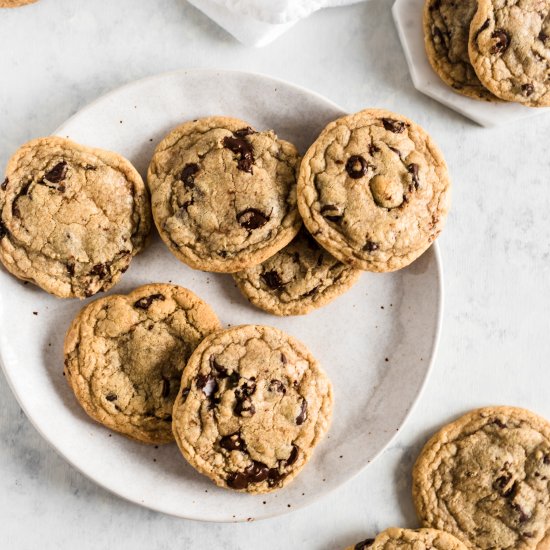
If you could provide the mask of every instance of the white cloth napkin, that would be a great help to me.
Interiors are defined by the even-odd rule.
[[[362,0],[187,0],[246,45],[259,47],[270,43],[301,19],[322,8],[340,6],[356,3]]]

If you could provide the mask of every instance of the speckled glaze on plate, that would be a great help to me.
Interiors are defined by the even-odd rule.
[[[155,510],[182,517],[208,521],[244,521],[284,514],[311,503],[355,476],[385,449],[406,419],[418,397],[434,359],[441,324],[442,302],[442,273],[437,245],[431,248],[408,268],[392,274],[365,273],[351,290],[328,305],[302,318],[279,318],[254,308],[238,291],[231,276],[194,271],[177,261],[156,235],[144,252],[136,257],[127,273],[110,293],[126,293],[136,286],[151,282],[171,282],[188,288],[212,305],[224,326],[251,323],[276,326],[304,342],[328,373],[334,387],[335,406],[332,427],[301,474],[287,487],[271,495],[249,496],[218,488],[185,462],[175,444],[155,448],[130,441],[94,423],[84,414],[63,377],[63,338],[70,321],[85,302],[57,299],[0,271],[0,358],[11,388],[34,426],[69,462],[100,485],[122,497]],[[345,113],[338,106],[313,93],[278,80],[254,74],[208,70],[194,70],[162,74],[124,86],[95,101],[61,126],[56,133],[85,144],[113,150],[129,158],[143,175],[157,143],[173,127],[185,120],[219,113],[244,119],[258,129],[273,128],[281,138],[294,142],[302,154],[326,124]]]

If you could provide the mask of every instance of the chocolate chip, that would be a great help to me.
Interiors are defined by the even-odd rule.
[[[248,477],[243,473],[237,472],[229,475],[226,480],[227,485],[232,488],[238,490],[247,489],[249,482]]]
[[[270,381],[270,383],[267,389],[271,392],[275,392],[279,393],[286,394],[286,389],[284,385],[280,380],[274,379]]]
[[[140,298],[134,303],[134,307],[140,309],[147,310],[151,305],[155,301],[165,301],[165,296],[161,294],[155,294]]]
[[[533,84],[529,83],[528,83],[521,86],[522,93],[527,97],[531,96],[534,93],[535,89]]]
[[[218,385],[216,379],[211,375],[203,375],[201,374],[196,377],[196,387],[202,390],[206,397],[210,399],[214,396],[218,389]]]
[[[490,20],[488,18],[484,23],[478,30],[475,35],[474,39],[476,42],[478,38],[481,33],[488,28],[490,24]]]
[[[4,190],[6,189],[9,182],[7,176],[0,186],[2,190]]]
[[[209,357],[209,360],[210,366],[213,372],[215,372],[216,376],[219,378],[223,379],[228,377],[228,374],[227,369],[218,363],[213,355]]]
[[[406,127],[406,123],[404,122],[389,118],[382,118],[383,125],[386,130],[398,134],[403,133]]]
[[[110,394],[107,394],[105,398],[106,398],[107,401],[112,402],[116,400],[117,400],[117,395],[113,393],[108,393]]]
[[[439,9],[441,6],[441,0],[437,0],[433,1],[429,8],[430,11],[434,11]]]
[[[170,381],[164,378],[162,380],[162,384],[161,397],[163,398],[167,398],[170,394]]]
[[[251,465],[246,468],[245,473],[249,481],[253,483],[258,483],[264,481],[268,478],[269,474],[269,469],[266,465],[262,463],[257,461],[253,461]]]
[[[93,266],[90,271],[90,275],[98,276],[100,279],[104,279],[108,276],[109,272],[107,264],[103,263]]]
[[[180,179],[184,184],[185,189],[192,189],[194,186],[194,178],[199,170],[199,166],[194,163],[190,163],[185,165],[180,175]]]
[[[373,144],[370,144],[369,147],[369,154],[372,156],[376,153],[380,152],[380,148]]]
[[[270,220],[270,216],[265,214],[261,211],[257,209],[253,208],[249,208],[237,214],[237,220],[240,225],[244,228],[248,230],[253,230],[259,228],[263,226]]]
[[[235,432],[235,433],[222,437],[219,442],[220,447],[227,450],[232,451],[236,450],[241,451],[246,451],[246,444],[241,437],[240,432]]]
[[[366,550],[364,549],[371,547],[375,540],[376,539],[370,538],[362,541],[358,543],[354,546],[354,550]]]
[[[66,266],[67,272],[71,277],[74,276],[75,272],[75,264],[71,263],[67,263]]]
[[[372,253],[373,252],[379,249],[379,245],[374,242],[370,240],[367,240],[365,245],[363,248],[364,251]]]
[[[502,429],[507,427],[505,423],[504,423],[499,419],[497,418],[493,420],[492,423],[493,424],[497,426]]]
[[[542,44],[546,44],[547,40],[548,42],[549,36],[543,31],[541,31],[538,36],[538,39],[544,43]]]
[[[194,200],[192,197],[190,200],[186,201],[181,205],[181,209],[187,211],[190,206],[194,204]]]
[[[235,414],[242,417],[250,417],[254,415],[256,411],[255,412],[255,407],[252,402],[250,398],[239,393],[234,409]],[[238,389],[235,394],[237,396]]]
[[[503,53],[509,48],[511,39],[509,34],[505,30],[501,29],[497,29],[492,33],[491,38],[496,41],[490,50],[490,53],[493,54]]]
[[[513,495],[516,489],[515,482],[511,484],[512,478],[511,474],[506,473],[496,479],[493,484],[493,489],[499,492],[500,495],[507,498]]]
[[[51,183],[57,184],[58,183],[65,179],[67,170],[67,163],[64,161],[62,161],[57,164],[51,170],[45,174],[44,178]]]
[[[263,279],[265,283],[270,289],[275,290],[281,289],[284,285],[277,271],[271,270],[261,274],[261,278]]]
[[[412,175],[412,179],[413,183],[415,189],[418,189],[420,187],[420,183],[418,178],[419,174],[419,166],[414,163],[410,163],[407,168],[409,173]]]
[[[340,213],[339,208],[334,205],[326,205],[321,208],[320,212],[323,217],[328,220],[334,223],[340,223],[343,218],[343,214]]]
[[[172,422],[172,415],[169,414],[165,415],[162,419],[163,421],[168,422]]]
[[[550,455],[545,455],[543,459],[543,463],[547,465],[550,464]]]
[[[314,287],[314,288],[307,292],[301,295],[301,297],[310,297],[316,294],[318,291],[321,285],[318,285]]]
[[[273,487],[278,484],[281,480],[285,478],[287,474],[285,473],[281,473],[278,468],[273,468],[269,469],[268,474],[268,483],[269,487]]]
[[[288,362],[287,358],[285,354],[281,352],[281,361],[283,365],[286,365]]]
[[[283,462],[286,467],[290,466],[295,463],[298,457],[299,453],[299,448],[294,444],[293,443],[291,452],[288,458]]]
[[[0,221],[0,239],[4,238],[7,234],[8,236],[8,231],[6,227],[2,221]]]
[[[247,127],[233,132],[234,137],[243,138],[249,135],[255,134],[256,132],[251,127]]]
[[[298,425],[302,425],[305,421],[307,418],[307,401],[302,397],[301,407],[299,415],[296,418],[296,424]]]
[[[322,264],[324,260],[324,254],[322,253],[321,252],[317,260],[316,265],[317,267],[321,267]]]
[[[237,371],[234,371],[229,375],[228,380],[228,386],[232,388],[237,386],[240,380],[240,376]]]
[[[255,160],[254,158],[252,145],[245,140],[244,138],[227,136],[223,140],[223,146],[228,149],[240,157],[237,163],[237,168],[242,171],[247,172],[252,174],[252,166]]]
[[[190,387],[183,389],[181,399],[184,404],[190,392]]]
[[[349,176],[354,179],[358,179],[363,177],[367,173],[369,164],[367,162],[362,156],[358,155],[352,155],[346,163],[346,170]]]

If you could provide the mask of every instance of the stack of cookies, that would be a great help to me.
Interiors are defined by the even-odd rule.
[[[243,121],[223,116],[189,121],[171,131],[158,145],[148,169],[148,187],[129,162],[116,153],[85,147],[58,137],[40,138],[21,147],[9,162],[5,180],[0,186],[0,260],[10,272],[60,298],[86,298],[112,288],[144,247],[154,219],[161,238],[176,258],[195,269],[232,274],[242,292],[257,306],[277,315],[303,314],[324,305],[352,286],[363,270],[385,272],[404,268],[422,254],[440,233],[447,215],[450,182],[443,157],[428,135],[412,121],[388,111],[370,109],[329,123],[301,160],[296,148],[270,131],[259,132]],[[252,493],[263,493],[283,487],[299,473],[330,426],[333,386],[307,347],[281,331],[267,326],[245,325],[223,330],[213,309],[191,291],[173,284],[158,283],[142,286],[125,295],[110,295],[87,304],[73,320],[66,337],[64,374],[82,407],[94,420],[133,439],[154,445],[176,441],[187,462],[220,486]]]
[[[515,102],[533,107],[550,106],[550,2],[544,0],[426,0],[423,25],[426,50],[430,62],[436,73],[458,93],[476,99],[492,102],[504,101]]]

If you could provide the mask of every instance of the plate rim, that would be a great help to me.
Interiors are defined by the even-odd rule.
[[[436,240],[423,254],[433,251],[435,262],[435,273],[438,286],[436,304],[437,310],[435,328],[429,360],[417,393],[403,419],[399,427],[373,457],[343,482],[329,489],[311,500],[307,500],[302,503],[295,503],[292,508],[260,514],[251,520],[256,522],[289,514],[325,499],[331,494],[345,486],[355,479],[382,456],[406,424],[422,397],[429,378],[434,368],[441,337],[444,308],[444,277],[443,264],[439,245]],[[225,518],[215,519],[189,513],[182,515],[153,502],[135,499],[116,490],[86,471],[72,460],[46,436],[36,421],[28,412],[15,389],[8,371],[5,366],[2,346],[0,346],[0,365],[8,386],[16,401],[33,427],[41,437],[62,459],[86,478],[103,489],[127,502],[177,518],[208,523],[243,523],[250,520]],[[258,77],[313,96],[340,111],[348,112],[339,105],[321,94],[302,86],[258,72],[207,68],[192,68],[166,71],[128,82],[99,96],[78,110],[53,131],[51,135],[58,135],[61,128],[69,123],[77,116],[96,106],[100,102],[119,92],[152,80],[178,75],[213,73],[218,76],[222,74],[231,74],[235,76]],[[2,294],[0,290],[0,306],[2,303]]]

